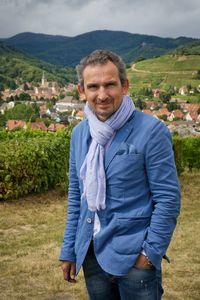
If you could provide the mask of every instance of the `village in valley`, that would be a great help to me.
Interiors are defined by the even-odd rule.
[[[160,102],[153,100],[147,100],[149,99],[144,100],[145,108],[141,110],[147,114],[160,119],[167,125],[172,134],[178,133],[181,136],[189,136],[189,135],[193,136],[200,135],[200,103],[190,103],[186,100],[180,99],[178,95],[186,97],[194,92],[187,87],[188,86],[184,86],[179,89],[177,94],[171,97],[168,103]],[[153,89],[152,92],[155,99],[159,98],[161,94],[161,89]],[[200,94],[200,85],[197,90]]]
[[[84,109],[85,101],[84,99],[80,99],[76,89],[76,84],[70,83],[62,87],[55,81],[48,81],[45,75],[45,72],[43,72],[40,83],[36,84],[28,82],[21,85],[15,90],[7,89],[1,92],[1,97],[0,114],[3,115],[9,110],[13,109],[18,103],[23,103],[28,106],[35,105],[38,107],[38,118],[29,122],[19,119],[8,119],[4,127],[8,130],[15,130],[19,128],[26,128],[29,126],[34,129],[40,129],[46,131],[56,131],[59,129],[65,128],[69,124],[76,124],[85,118]],[[159,88],[150,90],[152,94],[150,98],[142,96],[142,105],[139,105],[137,100],[136,102],[136,107],[145,113],[161,120],[166,124],[172,133],[176,133],[182,136],[192,135],[193,136],[200,135],[200,103],[190,103],[186,100],[181,99],[179,96],[190,96],[194,91],[187,86],[183,86],[178,89],[175,95],[171,96],[167,101],[162,101],[161,94],[162,92]],[[200,95],[200,86],[196,90]],[[48,120],[48,122],[44,122],[43,119]],[[134,95],[131,95],[134,101]]]
[[[5,89],[1,94],[1,103],[3,100],[3,104],[0,107],[0,113],[3,115],[9,110],[14,108],[17,103],[24,103],[28,106],[37,105],[39,114],[38,119],[34,122],[26,122],[23,120],[18,119],[16,120],[7,120],[5,128],[8,130],[15,130],[20,127],[25,128],[29,126],[33,129],[40,129],[46,131],[56,131],[64,128],[71,123],[75,124],[82,120],[85,116],[84,112],[84,108],[85,102],[80,100],[76,91],[76,84],[70,83],[61,88],[57,82],[52,82],[47,80],[46,76],[44,71],[40,82],[36,85],[28,82],[22,85],[14,90],[9,89]],[[49,120],[48,127],[42,120],[44,119]],[[23,98],[23,101],[20,100]]]

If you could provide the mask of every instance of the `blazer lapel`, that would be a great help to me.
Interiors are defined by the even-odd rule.
[[[84,130],[83,139],[84,140],[82,140],[80,145],[81,147],[81,151],[78,153],[82,154],[80,156],[80,165],[81,167],[83,163],[88,152],[89,147],[91,142],[91,138],[88,122],[87,120],[85,126]]]
[[[105,154],[105,172],[114,157],[116,153],[119,149],[121,145],[128,137],[132,131],[134,126],[133,124],[134,118],[134,112],[131,118],[123,127],[118,130],[111,144],[108,148]]]

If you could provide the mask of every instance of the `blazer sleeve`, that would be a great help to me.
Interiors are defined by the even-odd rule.
[[[143,244],[143,248],[150,260],[156,268],[160,269],[162,259],[165,254],[171,239],[176,225],[177,217],[180,211],[180,188],[177,175],[172,144],[171,135],[167,127],[159,121],[153,128],[147,144],[145,153],[146,161],[146,168],[153,205],[153,211],[150,226],[149,226],[146,238]]]
[[[67,220],[66,227],[65,231],[59,259],[63,261],[70,261],[75,262],[76,260],[75,249],[74,251],[75,244],[75,240],[77,228],[78,221],[80,213],[80,197],[79,180],[77,175],[76,162],[76,153],[75,151],[76,147],[75,143],[76,139],[76,130],[73,130],[72,133],[70,144],[70,148],[69,171],[69,182],[68,199]]]

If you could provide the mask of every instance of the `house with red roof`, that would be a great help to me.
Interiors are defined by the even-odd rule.
[[[82,110],[81,110],[77,112],[75,117],[76,117],[77,120],[83,120],[86,116],[84,111]]]
[[[153,116],[157,117],[158,118],[162,118],[160,117],[166,116],[166,119],[170,114],[170,113],[167,108],[161,108],[158,110],[153,111]]]
[[[63,124],[58,124],[60,123],[53,124],[53,123],[49,125],[48,130],[49,131],[55,132],[55,131],[66,128],[67,127]]]
[[[23,128],[27,128],[26,122],[21,120],[8,120],[6,124],[6,129],[9,130],[14,130],[19,127]]]
[[[43,123],[45,122],[32,122],[34,123],[30,123],[30,127],[33,129],[39,129],[45,131],[47,131],[47,128],[45,124]]]
[[[172,111],[169,115],[167,119],[170,121],[173,121],[175,119],[183,119],[184,115],[182,111],[177,109],[177,110]]]

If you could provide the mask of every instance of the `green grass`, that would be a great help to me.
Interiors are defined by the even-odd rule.
[[[59,262],[58,260],[65,224],[65,218],[67,205],[66,196],[62,190],[54,190],[43,194],[28,196],[27,197],[0,203],[0,265],[1,275],[0,282],[1,300],[24,300],[28,299],[41,300],[87,300],[82,271],[79,275],[77,284],[73,285],[68,283],[63,280]],[[163,283],[165,291],[164,300],[195,300],[199,299],[200,289],[200,256],[199,252],[200,246],[199,234],[200,222],[200,207],[199,203],[200,183],[200,173],[195,172],[190,174],[184,173],[180,178],[182,189],[182,210],[174,236],[168,252],[171,259],[171,265],[163,261]]]
[[[188,101],[190,103],[200,103],[200,93],[199,96],[190,96],[178,95],[179,100],[180,99]],[[173,98],[176,99],[177,97],[176,96],[172,96],[172,100]]]
[[[86,294],[81,273],[79,277],[79,282],[75,285],[68,284],[62,278],[62,274],[58,258],[65,225],[65,215],[67,202],[64,193],[58,190],[54,190],[41,195],[29,196],[16,200],[0,203],[0,262],[1,276],[0,280],[1,300],[28,299],[48,299],[71,299],[69,300],[83,299]]]
[[[200,69],[200,57],[199,55],[179,56],[166,55],[151,59],[141,61],[136,64],[136,69],[145,71],[144,70],[152,72],[173,72],[180,71],[184,72],[188,71],[192,72],[196,70]]]
[[[136,65],[136,69],[145,71],[154,72],[166,72],[174,70],[174,66],[175,60],[174,58],[170,56],[165,55],[157,58],[154,58],[138,62]]]
[[[200,84],[200,80],[195,79],[196,73],[200,68],[200,55],[179,56],[166,55],[156,58],[148,59],[139,62],[134,65],[134,67],[128,69],[127,72],[132,92],[136,92],[145,87],[158,88],[165,90],[169,89],[170,86],[175,86],[179,88],[184,85],[191,84],[192,87],[196,87]]]
[[[194,173],[192,174],[184,174],[181,176],[182,198],[182,207],[181,214],[178,221],[178,225],[168,253],[172,259],[172,263],[169,265],[165,263],[164,265],[164,283],[166,294],[165,299],[174,300],[182,299],[193,300],[198,300],[200,293],[200,256],[199,252],[200,246],[199,234],[200,222],[200,208],[199,204],[200,184],[200,173]]]

